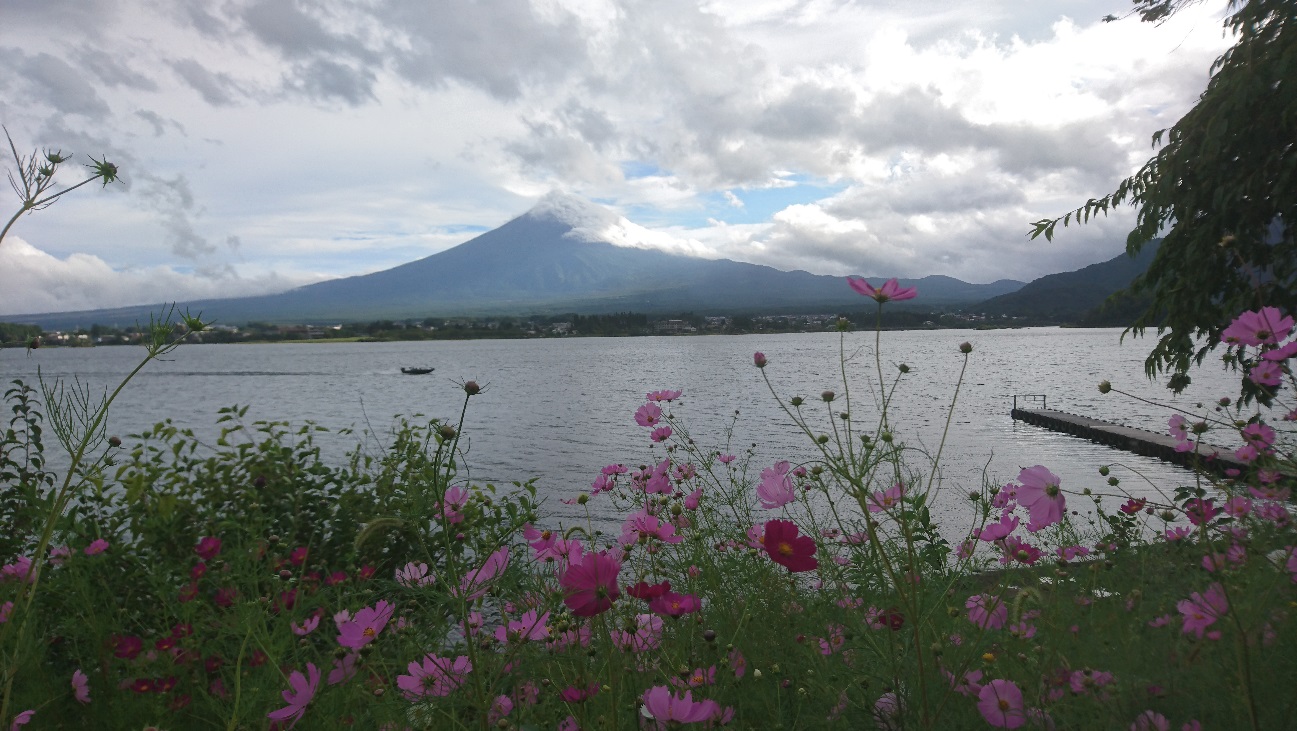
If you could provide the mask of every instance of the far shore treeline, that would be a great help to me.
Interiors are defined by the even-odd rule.
[[[251,322],[236,326],[216,324],[209,330],[191,335],[192,343],[221,343],[301,341],[355,341],[368,342],[565,337],[621,337],[675,335],[823,332],[836,330],[838,321],[844,318],[855,327],[873,328],[876,324],[876,312],[857,311],[842,313],[710,316],[687,312],[668,315],[653,315],[631,312],[585,315],[572,313],[528,316],[432,318],[339,323],[333,325]],[[882,314],[883,329],[983,329],[1057,325],[1108,326],[1120,324],[1091,318],[1084,322],[1066,323],[1054,318],[1018,316],[1002,314],[900,310]],[[97,325],[65,331],[43,329],[37,325],[0,322],[0,347],[30,347],[37,338],[40,346],[86,346],[138,344],[147,324],[123,328]]]

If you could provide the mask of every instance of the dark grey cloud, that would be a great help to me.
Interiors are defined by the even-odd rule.
[[[106,116],[110,110],[108,105],[86,79],[82,73],[58,57],[43,52],[28,56],[19,52],[20,62],[17,66],[18,73],[25,83],[26,100],[52,108],[63,113],[99,117]]]
[[[809,82],[803,82],[796,85],[781,98],[767,105],[753,126],[755,132],[769,137],[798,140],[829,137],[839,134],[847,120],[852,118],[856,104],[856,96],[848,90]]]
[[[517,99],[528,84],[552,82],[587,68],[585,40],[579,20],[564,10],[554,9],[555,17],[542,17],[529,0],[480,0],[476,2],[411,3],[404,0],[387,0],[376,7],[375,14],[390,31],[401,33],[400,43],[393,45],[394,68],[403,77],[422,86],[440,87],[454,80],[482,89],[501,99]]]
[[[206,102],[214,106],[227,106],[235,103],[235,95],[239,92],[238,85],[230,75],[222,72],[213,72],[192,58],[171,61],[170,66],[187,84],[201,95]]]
[[[87,46],[82,46],[75,52],[74,56],[79,66],[93,74],[100,82],[112,87],[126,87],[146,91],[158,91],[158,84],[151,78],[133,69],[127,62],[125,57]]]
[[[293,80],[289,82],[309,97],[319,99],[337,99],[354,106],[360,105],[375,99],[373,89],[377,79],[376,74],[370,69],[353,67],[346,64],[325,59],[315,59],[307,63],[296,67],[293,74]]]

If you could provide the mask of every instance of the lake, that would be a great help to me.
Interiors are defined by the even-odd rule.
[[[821,392],[830,388],[840,395],[833,412],[843,410],[837,333],[802,334],[318,344],[185,345],[161,362],[151,363],[119,398],[110,416],[109,432],[125,437],[167,417],[211,443],[217,434],[216,411],[223,406],[249,405],[248,420],[312,421],[334,430],[353,426],[356,434],[323,439],[329,461],[337,462],[360,441],[379,451],[396,414],[420,414],[454,420],[463,402],[462,380],[476,380],[485,390],[471,401],[465,425],[468,464],[476,481],[510,482],[535,477],[549,515],[575,519],[577,509],[557,501],[587,489],[601,467],[614,461],[634,465],[663,457],[632,417],[650,389],[682,389],[685,395],[672,409],[700,445],[738,453],[755,442],[759,468],[780,459],[802,460],[814,451],[781,410],[752,363],[753,351],[764,351],[770,363],[764,371],[782,399],[803,395],[817,432],[831,429]],[[994,482],[1013,479],[1021,467],[1042,464],[1060,476],[1065,490],[1107,489],[1097,467],[1117,462],[1139,472],[1143,478],[1113,467],[1132,494],[1149,494],[1193,480],[1188,470],[1010,420],[1013,395],[1045,394],[1050,407],[1163,432],[1169,410],[1096,389],[1100,380],[1110,380],[1114,387],[1201,413],[1220,397],[1237,395],[1237,378],[1210,366],[1195,374],[1192,389],[1178,397],[1143,376],[1143,361],[1152,339],[1120,339],[1119,329],[1032,329],[983,331],[948,330],[883,332],[881,355],[889,388],[901,362],[912,368],[895,389],[890,419],[898,440],[937,449],[963,359],[957,346],[967,340],[974,345],[943,455],[937,518],[967,515],[965,494],[981,485],[983,468]],[[3,380],[72,377],[98,391],[115,384],[143,356],[141,347],[111,347],[0,351]],[[873,332],[857,332],[845,338],[854,421],[872,430],[878,415]],[[402,375],[401,366],[435,365],[431,375]],[[606,503],[591,501],[596,519],[613,520]],[[731,445],[719,442],[737,409]],[[1212,442],[1233,447],[1238,438],[1222,434]]]

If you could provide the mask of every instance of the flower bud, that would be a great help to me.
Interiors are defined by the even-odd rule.
[[[767,361],[766,357],[763,353],[758,351],[759,352],[755,352],[753,357],[754,365],[759,368],[763,368],[767,365]]]
[[[821,397],[824,402],[832,402],[835,397],[835,393],[831,390],[826,390],[822,392]]]
[[[463,386],[464,391],[470,396],[479,394],[481,391],[479,384],[475,381],[470,380],[465,382]]]
[[[791,405],[795,407],[800,407],[804,402],[803,398],[799,396],[794,396],[790,401]]]
[[[973,347],[970,342],[965,341],[959,345],[959,351],[964,354],[968,354],[972,352]]]
[[[438,429],[438,434],[443,440],[448,441],[452,440],[456,437],[456,432],[455,428],[449,425],[443,425]]]
[[[898,367],[900,373],[905,374],[909,373],[911,369],[907,364],[901,363]]]
[[[108,441],[109,445],[114,448],[121,446],[122,442],[120,438],[116,436],[111,436]]]
[[[1099,382],[1098,389],[1101,394],[1106,394],[1110,392],[1112,388],[1111,383],[1107,380]]]

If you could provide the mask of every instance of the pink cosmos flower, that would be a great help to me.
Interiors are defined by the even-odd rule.
[[[681,695],[674,695],[668,686],[656,686],[645,691],[642,697],[645,714],[655,721],[657,729],[666,729],[671,723],[697,723],[710,720],[721,712],[715,701],[707,700],[696,702],[692,700],[691,691],[686,691]]]
[[[683,595],[672,592],[666,592],[648,603],[650,611],[667,616],[678,617],[684,614],[700,611],[702,604],[696,595]]]
[[[1186,502],[1184,508],[1186,515],[1191,523],[1196,526],[1209,522],[1223,511],[1219,508],[1215,507],[1213,499],[1193,498]]]
[[[878,512],[889,511],[900,505],[903,497],[903,488],[902,484],[898,482],[885,491],[878,491],[873,493],[867,501],[867,505],[869,512],[873,513]]]
[[[969,697],[979,695],[983,686],[981,685],[980,681],[984,673],[980,670],[972,670],[965,673],[962,677],[956,678],[953,674],[948,671],[942,670],[949,681],[952,689],[961,694]]]
[[[703,491],[701,487],[699,487],[687,496],[684,498],[684,508],[692,511],[698,509]]]
[[[982,629],[999,629],[1003,627],[1008,615],[1007,607],[999,598],[984,594],[970,596],[967,600],[965,605],[969,612],[968,617],[971,622]]]
[[[591,552],[572,562],[563,573],[559,581],[560,586],[565,590],[564,602],[576,616],[594,616],[610,609],[613,603],[620,595],[617,582],[621,566],[620,562],[602,552]]]
[[[11,601],[7,601],[0,605],[0,624],[4,623],[8,621],[14,607],[14,603]]]
[[[143,642],[141,638],[131,635],[116,635],[112,637],[111,642],[115,656],[120,659],[133,660],[143,651]]]
[[[661,419],[662,412],[661,408],[654,403],[646,403],[637,410],[635,414],[635,420],[638,425],[645,427],[656,426]]]
[[[1282,368],[1278,363],[1266,360],[1259,363],[1249,370],[1247,374],[1247,379],[1261,386],[1274,387],[1279,386],[1282,381],[1283,372]]]
[[[1060,479],[1043,466],[1037,465],[1022,470],[1017,478],[1021,485],[1017,490],[1019,503],[1030,512],[1029,531],[1034,532],[1053,524],[1060,522],[1066,507],[1065,498],[1059,487]]]
[[[35,716],[35,710],[26,710],[16,715],[13,720],[10,727],[10,731],[18,731],[23,726],[30,722],[30,720]]]
[[[1170,723],[1163,715],[1152,710],[1146,710],[1138,716],[1130,726],[1130,731],[1170,731]]]
[[[1028,565],[1033,565],[1042,555],[1041,551],[1017,536],[1010,536],[1001,543],[1002,553],[1000,564],[1008,564],[1014,561]]]
[[[1168,428],[1170,436],[1180,442],[1182,442],[1188,439],[1188,421],[1182,414],[1174,414],[1168,420]]]
[[[314,631],[318,627],[320,619],[319,615],[315,615],[310,617],[299,625],[298,623],[289,623],[294,634],[301,636],[307,635]]]
[[[1291,358],[1297,354],[1297,340],[1294,340],[1276,349],[1267,351],[1261,354],[1263,359],[1270,361],[1282,361]]]
[[[468,501],[471,493],[463,486],[450,486],[444,493],[444,505],[436,506],[440,508],[436,514],[444,518],[448,523],[455,524],[462,522],[464,517],[461,511]]]
[[[74,671],[71,682],[75,700],[83,704],[87,704],[91,701],[89,689],[88,678],[85,673],[78,669]]]
[[[1005,511],[1002,515],[998,523],[989,524],[980,529],[978,534],[978,538],[983,541],[990,542],[1001,540],[1005,538],[1016,530],[1020,523],[1020,519],[1016,516],[1012,516],[1009,511]]]
[[[1199,638],[1203,637],[1205,630],[1228,612],[1228,603],[1222,587],[1219,583],[1212,583],[1202,595],[1194,591],[1189,599],[1180,600],[1177,604],[1177,609],[1183,616],[1182,633],[1193,633]]]
[[[852,289],[860,294],[874,299],[880,303],[894,300],[899,301],[911,299],[917,296],[917,289],[913,287],[901,288],[896,278],[889,279],[880,287],[876,289],[862,278],[854,277],[848,277],[848,282]]]
[[[716,458],[723,464],[728,465],[736,458],[735,455],[729,454],[721,454]]]
[[[485,595],[490,583],[506,569],[509,558],[509,548],[505,546],[498,549],[487,557],[480,568],[472,570],[465,575],[458,590],[452,586],[451,591],[452,595],[458,597],[462,592],[469,601],[475,600]]]
[[[282,692],[283,699],[288,705],[283,708],[268,713],[267,717],[276,722],[281,722],[291,721],[286,728],[292,728],[304,714],[307,706],[313,698],[317,690],[320,678],[320,672],[313,663],[307,663],[307,677],[298,671],[292,672],[289,678],[290,689]]]
[[[796,499],[796,492],[791,479],[788,474],[792,465],[787,461],[779,461],[772,467],[761,470],[761,479],[756,492],[763,508],[768,510],[778,508]]]
[[[1247,311],[1240,314],[1222,333],[1222,342],[1232,345],[1260,346],[1264,344],[1276,344],[1287,337],[1293,328],[1294,320],[1290,317],[1282,315],[1281,311],[1273,307],[1264,307],[1259,311]]]
[[[629,516],[623,524],[620,541],[623,546],[635,543],[642,537],[655,539],[668,544],[679,544],[684,538],[675,534],[675,527],[642,509]]]
[[[753,359],[755,367],[764,368],[768,362],[766,356],[761,352],[759,351],[754,353]]]
[[[222,542],[219,537],[211,536],[207,536],[200,539],[194,550],[203,560],[210,560],[220,553],[222,546]]]
[[[615,630],[611,633],[611,639],[616,646],[624,651],[638,653],[644,652],[655,649],[660,645],[663,625],[662,617],[652,614],[645,613],[636,615],[636,627],[635,631]]]
[[[985,684],[979,693],[978,708],[989,725],[996,728],[1014,729],[1022,726],[1026,721],[1026,716],[1022,693],[1019,687],[1013,682],[997,678]]]
[[[357,671],[356,664],[359,658],[358,650],[347,653],[342,659],[335,659],[334,666],[327,678],[327,685],[335,685],[340,684],[354,677]]]
[[[660,443],[669,439],[673,432],[670,426],[663,426],[655,429],[651,432],[650,437],[653,442]]]
[[[473,668],[472,664],[467,656],[460,656],[453,660],[429,653],[420,661],[411,662],[408,666],[410,675],[398,675],[397,684],[408,700],[415,701],[428,696],[444,697],[460,687]]]
[[[560,698],[566,703],[579,703],[584,701],[597,694],[600,690],[599,683],[591,681],[587,686],[583,688],[573,685],[566,688],[559,693]]]
[[[813,557],[817,550],[814,540],[807,536],[799,536],[798,527],[792,522],[780,520],[771,520],[766,523],[762,540],[762,546],[772,559],[792,572],[812,571],[818,567],[818,561]]]
[[[396,570],[395,577],[398,584],[411,588],[432,585],[435,581],[435,576],[429,574],[429,568],[427,564],[422,562],[417,563],[409,562],[402,568]]]
[[[102,553],[107,550],[110,545],[108,541],[101,538],[90,543],[84,550],[84,555],[91,556]]]
[[[539,615],[536,609],[532,609],[522,614],[518,620],[512,620],[495,629],[494,636],[500,643],[546,640],[550,635],[550,630],[547,624],[550,615],[549,611]]]
[[[342,646],[357,650],[375,640],[385,627],[392,616],[394,609],[393,605],[384,600],[380,600],[372,607],[366,607],[360,610],[352,617],[338,624],[339,634],[337,640]]]
[[[494,700],[488,712],[488,725],[492,726],[496,726],[500,719],[508,716],[513,709],[514,705],[512,700],[506,695],[499,695]]]
[[[7,564],[0,568],[0,580],[16,580],[28,583],[33,583],[34,579],[32,559],[24,556],[18,556],[12,564]]]
[[[683,395],[681,390],[656,390],[647,394],[646,398],[650,401],[663,402],[671,402]]]

